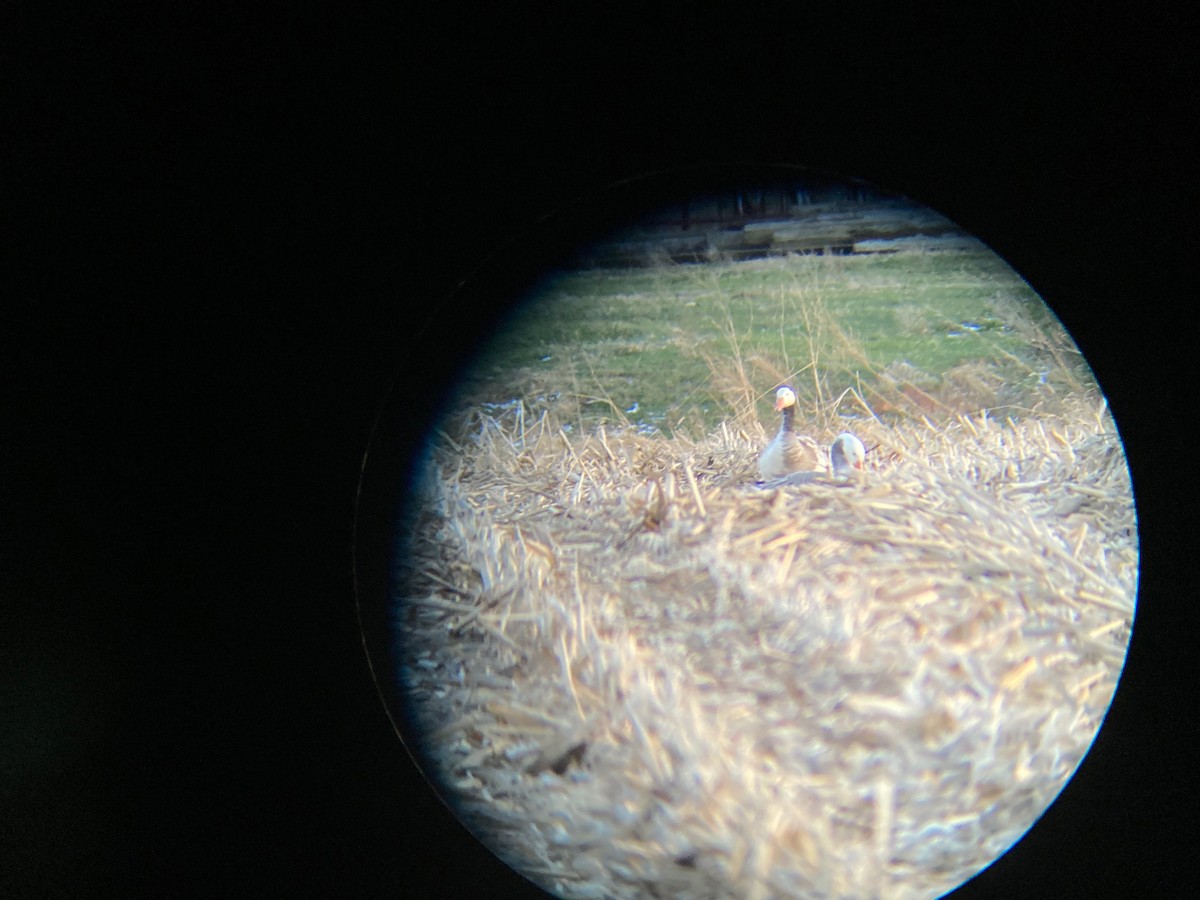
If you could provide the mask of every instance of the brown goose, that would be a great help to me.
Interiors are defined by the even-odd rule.
[[[792,389],[787,385],[777,388],[775,410],[782,413],[781,427],[778,433],[762,452],[759,459],[759,473],[762,480],[777,479],[799,471],[815,469],[820,463],[821,455],[818,445],[809,437],[795,434],[794,425],[796,395]]]
[[[844,432],[837,436],[830,448],[829,455],[833,481],[843,482],[859,476],[862,472],[865,459],[865,448],[860,439],[852,433]],[[825,471],[799,471],[764,482],[763,487],[774,487],[807,483],[820,480],[828,481]]]

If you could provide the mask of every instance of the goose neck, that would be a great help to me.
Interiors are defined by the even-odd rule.
[[[794,405],[785,406],[782,412],[782,417],[781,432],[790,432],[794,431],[794,421],[795,409]]]

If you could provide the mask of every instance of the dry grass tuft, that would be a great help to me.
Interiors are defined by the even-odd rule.
[[[1122,667],[1134,610],[1138,556],[1131,488],[1119,441],[1107,413],[1081,401],[1015,423],[975,415],[889,425],[865,418],[856,430],[870,450],[864,483],[761,490],[750,484],[764,432],[723,426],[702,441],[599,430],[584,436],[517,404],[496,418],[479,416],[434,449],[420,526],[412,535],[400,584],[401,677],[434,770],[472,827],[513,866],[563,897],[933,897],[956,886],[994,859],[1027,830],[1072,774],[1101,725]],[[827,443],[836,432],[813,423],[812,432]]]

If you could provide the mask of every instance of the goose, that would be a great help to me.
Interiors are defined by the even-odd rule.
[[[850,432],[843,432],[836,437],[830,448],[829,455],[833,481],[844,482],[857,477],[862,472],[865,459],[865,447],[859,438]],[[799,471],[764,482],[762,487],[774,487],[814,482],[825,478],[824,471]]]
[[[759,472],[762,480],[777,479],[802,470],[815,468],[819,463],[821,454],[816,442],[807,436],[797,435],[794,429],[796,394],[789,386],[783,385],[776,390],[775,410],[782,413],[781,427],[778,433],[762,452],[759,459]]]

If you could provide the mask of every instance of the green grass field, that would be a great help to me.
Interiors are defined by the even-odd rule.
[[[773,419],[769,395],[781,381],[795,384],[806,415],[831,424],[840,415],[932,415],[992,408],[1000,415],[1020,416],[1022,410],[1061,394],[1097,389],[1073,342],[1033,290],[987,247],[967,245],[962,249],[868,254],[776,257],[736,262],[574,271],[549,277],[487,350],[463,387],[473,400],[500,403],[518,398],[534,408],[555,402],[566,421],[577,420],[581,426],[609,421],[704,433],[723,420],[742,424]]]

